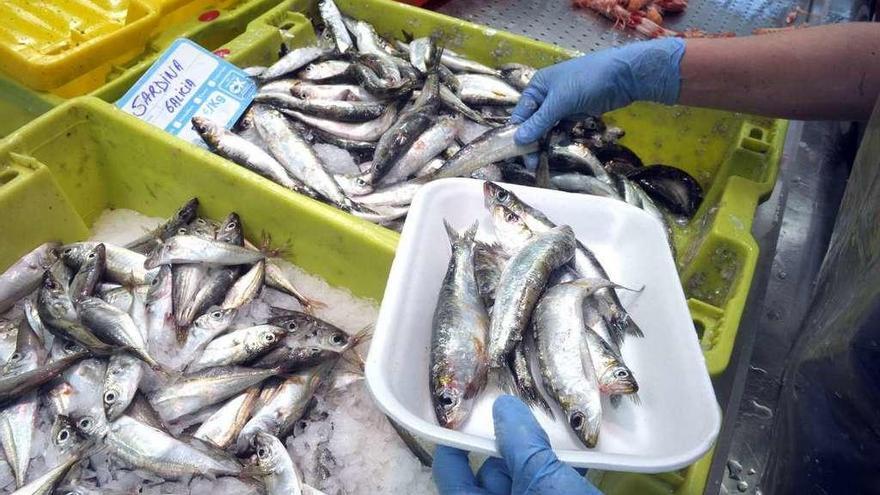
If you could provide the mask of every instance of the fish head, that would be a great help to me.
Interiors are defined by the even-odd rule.
[[[461,425],[468,415],[470,411],[470,401],[465,399],[465,388],[463,384],[459,384],[453,378],[448,380],[439,380],[441,383],[434,390],[432,396],[434,409],[437,419],[441,426],[451,429],[456,429]]]
[[[578,437],[587,447],[594,448],[598,440],[600,421],[600,417],[594,413],[591,413],[591,408],[587,407],[580,407],[579,404],[584,404],[591,399],[585,397],[569,407],[565,408],[569,425]]]
[[[619,363],[609,367],[598,378],[600,391],[604,394],[631,394],[637,392],[639,387],[633,373],[625,366]]]
[[[196,319],[192,326],[210,331],[221,331],[229,326],[237,315],[237,310],[234,308],[222,309],[218,307],[215,307]]]
[[[334,177],[342,190],[349,196],[360,196],[369,194],[373,192],[374,188],[369,181],[372,177],[370,171],[364,174],[351,176],[349,175],[336,174]]]
[[[192,126],[207,144],[214,146],[219,142],[219,126],[211,120],[201,116],[196,116],[191,119]]]
[[[240,218],[238,214],[232,211],[225,219],[216,235],[216,240],[230,244],[241,245],[243,244],[243,233]]]
[[[83,243],[74,243],[70,244],[64,245],[60,247],[60,259],[67,265],[74,268],[78,268],[84,260],[86,255],[90,250],[89,244]]]
[[[485,181],[483,186],[484,204],[487,209],[491,209],[494,205],[500,205],[504,206],[518,214],[522,214],[522,204],[518,197],[512,192],[491,181]]]
[[[199,204],[198,198],[194,197],[186,202],[175,214],[176,219],[182,222],[189,222],[196,216]]]
[[[99,439],[104,437],[109,431],[109,423],[102,411],[90,411],[86,412],[75,412],[71,414],[70,418],[77,432],[88,438],[95,438]]]
[[[281,456],[287,455],[286,449],[278,438],[270,434],[263,431],[258,431],[254,436],[252,440],[255,460],[257,465],[261,471],[267,474],[275,472],[278,466],[282,461]]]
[[[98,243],[91,249],[86,254],[80,269],[90,269],[88,270],[98,269],[104,266],[106,261],[106,246],[102,243]]]
[[[533,233],[526,224],[523,218],[512,210],[504,205],[496,204],[491,209],[492,222],[498,238],[510,255],[533,237]]]
[[[122,390],[115,381],[115,380],[111,379],[105,382],[102,398],[104,411],[108,418],[116,418],[123,412],[125,405],[122,399]]]
[[[257,352],[258,351],[267,349],[279,343],[287,333],[287,332],[284,328],[267,325],[263,325],[259,330],[249,337],[247,342],[245,342],[245,347],[250,350]]]
[[[157,274],[150,282],[146,297],[147,304],[172,296],[172,270],[171,265],[162,265]]]
[[[52,444],[61,454],[65,454],[73,452],[77,450],[85,443],[85,439],[79,434],[70,418],[64,415],[57,415],[52,425],[51,432],[51,440]]]
[[[297,335],[317,334],[316,328],[319,322],[317,318],[306,313],[294,310],[290,310],[289,314],[273,317],[268,320],[268,324],[283,328],[288,334]]]

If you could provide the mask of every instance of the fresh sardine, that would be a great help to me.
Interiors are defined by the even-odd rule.
[[[19,300],[37,289],[40,285],[44,271],[52,265],[57,259],[58,243],[50,242],[39,246],[25,255],[0,275],[0,314],[4,313]]]
[[[99,243],[86,255],[84,261],[80,266],[70,283],[68,291],[72,300],[76,303],[84,298],[92,295],[98,282],[104,275],[106,264],[106,249],[104,244]]]
[[[155,369],[160,370],[161,366],[149,353],[144,335],[127,313],[113,306],[98,298],[90,297],[79,302],[79,315],[84,325],[91,329],[95,335],[104,341],[123,348]]]
[[[442,152],[455,142],[461,123],[460,118],[445,116],[438,119],[416,139],[405,153],[391,167],[385,175],[379,182],[380,186],[387,186],[400,182],[417,173],[429,160]]]
[[[155,275],[156,271],[145,267],[144,264],[146,257],[139,253],[112,244],[104,243],[105,249],[105,273],[104,277],[106,281],[117,283],[130,286],[148,284]],[[69,267],[77,270],[85,263],[88,254],[97,246],[98,242],[87,241],[69,244],[61,247],[61,257]]]
[[[210,368],[190,375],[184,376],[177,381],[155,391],[149,398],[150,402],[165,421],[172,421],[186,415],[200,410],[210,405],[215,404],[261,382],[266,379],[277,374],[278,369],[258,369],[234,366]]]
[[[254,110],[254,116],[257,129],[261,136],[267,143],[272,154],[285,168],[291,175],[297,178],[334,204],[343,209],[351,209],[353,205],[350,200],[346,197],[326,167],[309,144],[281,113],[275,110],[258,105]]]
[[[289,175],[282,165],[260,147],[241,137],[227,130],[222,126],[203,117],[197,116],[192,119],[192,126],[215,153],[267,178],[288,189],[311,196],[311,192],[301,181]]]
[[[595,447],[598,441],[602,412],[600,393],[584,330],[583,304],[586,288],[574,283],[565,283],[549,288],[535,308],[532,321],[538,352],[538,358],[545,388],[565,412],[569,425],[583,443],[589,448]],[[595,290],[595,284],[590,289]]]
[[[219,265],[238,265],[255,263],[265,257],[261,253],[238,246],[214,240],[210,240],[191,235],[178,235],[168,240],[157,253],[150,256],[145,262],[145,266],[152,269],[161,265],[185,263],[205,263]]]
[[[459,97],[465,104],[472,105],[514,105],[518,102],[521,95],[521,93],[504,81],[494,76],[479,74],[459,74],[457,78],[461,86],[459,93]]]
[[[204,349],[201,355],[188,366],[187,371],[191,373],[212,367],[245,363],[257,358],[279,344],[287,333],[284,329],[271,325],[259,325],[257,326],[244,328],[233,331],[219,337],[210,342]]]
[[[567,226],[561,226],[536,235],[511,258],[505,267],[498,284],[489,331],[488,350],[490,367],[502,367],[506,357],[521,339],[526,326],[531,318],[531,314],[553,271],[569,262],[574,255],[576,242],[573,231]]]
[[[192,198],[176,211],[174,215],[161,225],[152,231],[137,239],[123,246],[139,253],[147,253],[151,251],[161,242],[166,240],[177,233],[180,228],[190,223],[196,216],[199,203],[197,198]]]
[[[474,239],[477,228],[476,223],[463,233],[456,232],[448,223],[444,223],[450,241],[452,254],[441,288],[433,318],[432,331],[430,381],[432,398],[437,419],[441,426],[456,430],[469,415],[472,403],[486,384],[488,367],[487,341],[489,324],[489,318],[479,292],[474,270]]]
[[[327,48],[319,46],[307,46],[292,50],[279,60],[260,74],[259,79],[263,81],[268,81],[295,72],[318,59],[330,54],[331,50]]]
[[[257,432],[254,438],[254,448],[258,469],[264,484],[267,495],[301,495],[305,493],[303,477],[284,445],[276,436],[263,432]]]
[[[374,120],[362,123],[348,123],[318,118],[295,111],[283,110],[285,114],[293,117],[308,125],[342,138],[356,141],[371,142],[377,141],[395,121],[397,114],[396,105],[389,105],[382,116]]]
[[[344,23],[340,12],[333,0],[319,0],[318,5],[318,10],[326,28],[330,31],[335,42],[335,45],[340,54],[344,54],[350,50],[353,46],[353,42]]]
[[[253,387],[234,397],[202,423],[193,436],[224,449],[228,447],[237,439],[240,432],[252,414],[260,393],[260,387]]]
[[[514,124],[489,130],[463,148],[444,164],[434,175],[427,177],[423,180],[465,176],[489,164],[510,158],[535,152],[539,149],[537,142],[522,146],[515,143],[513,137],[518,127]]]
[[[304,99],[287,94],[273,93],[263,93],[257,95],[254,100],[257,103],[300,112],[317,117],[346,122],[363,122],[373,120],[381,116],[385,110],[386,105],[379,102],[346,101],[311,99]]]

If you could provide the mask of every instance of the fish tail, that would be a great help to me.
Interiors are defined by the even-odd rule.
[[[443,223],[451,244],[455,245],[466,244],[470,244],[474,243],[479,223],[476,221],[462,233],[458,231],[444,218]]]
[[[639,338],[644,338],[643,332],[624,308],[618,302],[614,301],[602,300],[601,304],[606,307],[606,311],[603,311],[603,317],[610,328],[612,338],[619,347],[621,345],[625,336],[631,336]]]
[[[508,394],[515,395],[517,394],[517,388],[514,377],[506,365],[503,365],[499,367],[490,367],[488,373],[487,382],[494,383],[504,392]]]

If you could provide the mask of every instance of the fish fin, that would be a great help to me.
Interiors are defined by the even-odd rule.
[[[461,238],[469,243],[473,243],[475,241],[475,237],[479,226],[479,221],[474,221],[472,225],[466,230]]]
[[[518,377],[512,364],[512,359],[509,359],[507,364],[509,373],[512,378],[512,383],[515,388],[516,395],[531,407],[536,407],[542,410],[552,418],[556,418],[548,403],[532,381],[531,383]]]
[[[639,396],[637,392],[633,392],[635,393],[627,394],[627,396],[635,405],[639,406],[641,405],[641,401]]]
[[[609,397],[609,401],[612,407],[616,409],[620,406],[622,398],[622,395],[620,395],[614,394],[616,395],[610,395]]]
[[[295,315],[299,313],[298,311],[280,307],[270,306],[269,311],[270,315],[275,316],[280,316],[282,317]]]
[[[536,186],[547,189],[556,189],[552,185],[550,178],[549,159],[547,152],[542,152],[540,155],[538,168],[535,170]]]
[[[499,367],[493,367],[489,369],[487,377],[487,382],[494,382],[504,393],[512,395],[517,395],[517,387],[513,375],[508,367],[506,365]]]
[[[617,328],[621,337],[621,342],[624,335],[629,335],[638,338],[643,338],[644,334],[640,328],[626,311],[622,308],[618,307],[613,310],[607,322],[610,326]]]
[[[413,34],[410,32],[403,30],[402,31],[403,39],[407,44],[412,42],[415,38]]]

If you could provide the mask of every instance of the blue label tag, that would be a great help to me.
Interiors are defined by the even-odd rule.
[[[203,142],[191,125],[192,116],[203,116],[229,128],[234,124],[254,98],[257,86],[242,70],[214,55],[188,39],[180,38],[175,41],[116,104],[120,109],[185,140],[205,146]]]

